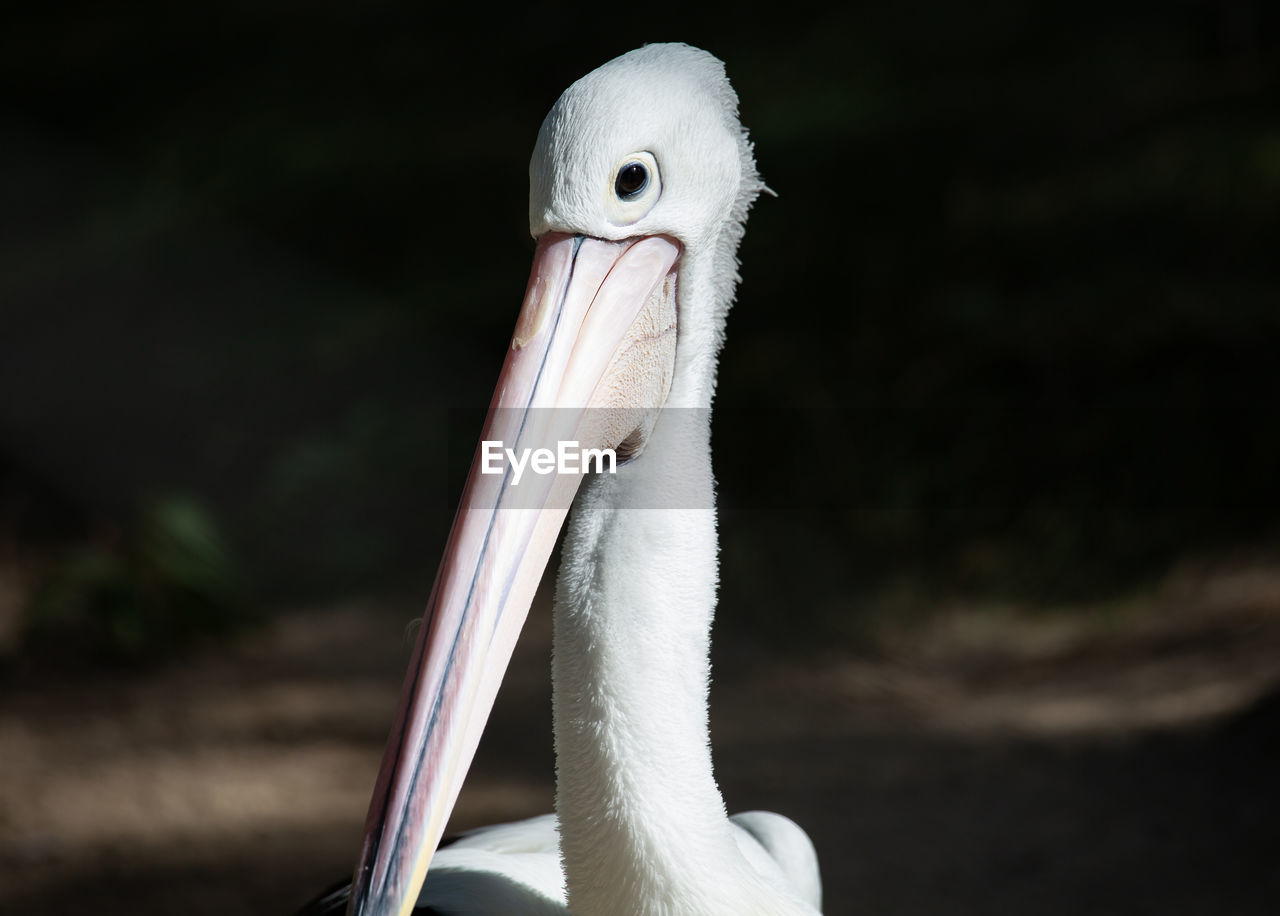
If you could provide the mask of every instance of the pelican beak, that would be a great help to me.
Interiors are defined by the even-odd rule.
[[[568,443],[579,450],[641,445],[668,393],[674,367],[678,244],[661,235],[614,242],[550,232],[539,241],[525,298],[427,608],[371,802],[348,912],[362,916],[404,916],[412,910],[476,749],[500,683],[582,473],[563,465],[554,473],[540,473],[539,448],[570,455]]]

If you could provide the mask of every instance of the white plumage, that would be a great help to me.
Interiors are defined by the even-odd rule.
[[[568,913],[559,854],[556,815],[545,815],[525,820],[476,829],[462,835],[436,855],[417,906],[453,916],[548,916]],[[732,836],[744,858],[754,870],[811,904],[815,910],[821,905],[821,891],[816,855],[805,833],[791,820],[772,812],[754,811],[730,816]],[[757,901],[761,905],[748,911],[761,913],[787,912],[761,908],[766,901]],[[728,912],[719,908],[710,912]]]

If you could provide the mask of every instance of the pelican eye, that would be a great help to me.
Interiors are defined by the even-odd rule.
[[[663,182],[658,160],[652,151],[639,150],[630,152],[615,159],[611,172],[600,174],[605,180],[600,183],[604,213],[609,222],[620,227],[632,225],[646,216],[655,206],[662,194]],[[608,174],[612,176],[612,183],[607,178]]]
[[[649,184],[649,172],[641,162],[631,161],[619,168],[615,182],[615,192],[618,198],[625,201],[630,201],[642,194]]]

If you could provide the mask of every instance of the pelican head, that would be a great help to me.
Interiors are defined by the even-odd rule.
[[[606,240],[666,234],[694,247],[713,241],[728,216],[745,217],[745,207],[734,213],[745,183],[757,184],[747,136],[738,121],[737,100],[720,61],[708,53],[682,44],[650,45],[617,58],[572,84],[554,105],[541,126],[530,163],[529,231],[536,238],[552,231],[578,232]]]
[[[738,100],[721,63],[715,56],[681,43],[649,45],[616,58],[569,86],[542,123],[530,163],[529,223],[534,239],[556,231],[612,240],[662,235],[678,241],[682,248],[678,310],[681,361],[692,373],[682,404],[708,406],[712,379],[736,276],[736,255],[749,207],[764,187],[758,176],[748,136],[738,119]]]
[[[737,100],[718,59],[685,44],[661,44],[627,53],[577,81],[562,95],[543,122],[530,164],[529,228],[537,244],[529,283],[481,438],[518,451],[572,440],[584,448],[613,448],[640,455],[664,405],[709,406],[715,363],[735,278],[735,255],[747,209],[760,190],[748,139],[737,118]],[[448,819],[536,589],[582,475],[562,473],[515,482],[511,473],[488,473],[484,450],[478,449],[426,612],[371,805],[349,913],[405,914],[412,908]]]

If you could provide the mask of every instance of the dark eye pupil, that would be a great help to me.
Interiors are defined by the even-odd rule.
[[[631,162],[621,168],[618,173],[615,183],[615,190],[618,197],[622,199],[629,199],[633,198],[643,191],[648,185],[648,173],[644,165],[638,162]]]

